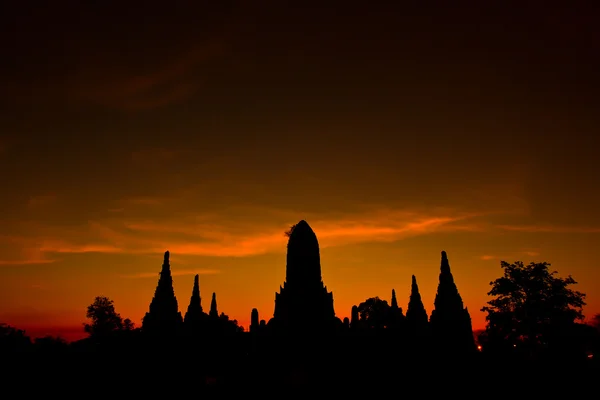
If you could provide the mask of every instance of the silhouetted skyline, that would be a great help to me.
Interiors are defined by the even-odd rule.
[[[336,317],[351,319],[352,306],[376,296],[389,302],[394,288],[398,305],[406,313],[414,274],[426,313],[434,310],[441,250],[448,251],[463,305],[467,307],[475,330],[483,329],[489,283],[501,273],[500,260],[547,261],[562,274],[575,276],[587,296],[586,316],[600,312],[600,276],[595,253],[600,244],[600,176],[596,153],[599,122],[597,93],[598,11],[581,2],[560,7],[458,6],[443,5],[437,12],[426,6],[343,4],[313,8],[269,2],[188,2],[186,7],[146,4],[142,16],[137,6],[103,2],[32,5],[16,2],[1,4],[3,61],[0,65],[0,177],[3,183],[0,243],[0,319],[33,335],[59,334],[69,338],[81,338],[85,307],[99,294],[114,299],[120,313],[139,325],[155,292],[163,252],[171,251],[170,267],[181,318],[185,317],[196,274],[205,313],[215,292],[219,309],[248,329],[253,307],[264,320],[273,310],[275,293],[285,280],[285,229],[305,218],[320,238],[323,281],[334,296]]]

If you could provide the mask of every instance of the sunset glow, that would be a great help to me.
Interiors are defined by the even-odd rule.
[[[0,39],[7,61],[0,68],[1,105],[0,132],[1,225],[0,238],[0,320],[35,336],[56,335],[72,340],[84,337],[85,309],[98,296],[109,296],[120,315],[140,325],[155,290],[165,251],[170,251],[173,280],[180,311],[186,310],[197,273],[204,307],[216,292],[219,310],[248,328],[252,308],[258,308],[261,320],[273,317],[275,293],[285,279],[287,230],[300,220],[307,220],[319,239],[324,284],[333,294],[337,317],[350,317],[351,307],[375,296],[389,301],[394,288],[401,308],[406,309],[414,273],[428,314],[432,311],[440,270],[440,252],[446,250],[454,278],[476,330],[483,329],[490,282],[501,275],[500,261],[548,261],[560,276],[572,275],[586,296],[585,315],[600,313],[600,269],[596,263],[600,239],[597,94],[591,90],[588,77],[597,74],[598,41],[585,36],[595,20],[563,13],[573,24],[560,25],[538,15],[510,20],[511,32],[496,30],[499,23],[456,14],[451,27],[439,17],[353,9],[331,30],[330,19],[341,14],[334,6],[318,15],[309,10],[293,10],[269,1],[217,5],[214,16],[199,5],[185,11],[147,5],[147,19],[132,18],[140,10],[117,12],[88,3],[75,13],[67,5],[55,4],[33,11],[15,4],[7,35]],[[522,40],[535,16],[544,40]],[[370,13],[377,14],[377,24],[364,22]],[[107,17],[115,26],[106,30]]]

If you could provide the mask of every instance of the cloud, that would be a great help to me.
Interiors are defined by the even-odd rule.
[[[173,149],[162,148],[158,147],[148,147],[146,148],[142,148],[135,151],[131,154],[131,159],[133,164],[148,167],[148,166],[157,167],[163,166],[164,163],[174,160],[178,156],[179,152]]]
[[[178,270],[171,271],[172,276],[189,276],[198,274],[199,275],[211,275],[218,274],[222,271],[215,269],[204,269],[182,270]],[[119,277],[129,279],[148,278],[158,278],[159,274],[155,271],[153,272],[142,272],[133,274],[123,275]]]
[[[87,85],[77,85],[78,90],[76,94],[84,98],[112,107],[128,111],[137,111],[158,108],[185,100],[199,91],[203,83],[203,79],[196,75],[198,68],[215,58],[223,55],[225,49],[224,42],[216,38],[202,43],[195,44],[177,57],[145,74],[134,73],[130,74],[124,73],[112,77],[112,82],[107,85],[95,85],[90,88],[89,83],[93,82],[92,76],[85,77]]]
[[[164,204],[165,200],[161,198],[148,196],[139,196],[123,199],[119,202],[131,205],[140,205],[155,206],[159,206]],[[121,211],[124,208],[117,209]]]
[[[51,228],[35,229],[30,231],[44,232],[44,236],[31,238],[23,237],[16,243],[29,255],[21,260],[43,260],[49,262],[56,259],[56,254],[79,253],[143,254],[162,254],[166,249],[177,255],[223,257],[244,257],[272,253],[285,252],[287,239],[284,233],[290,226],[303,218],[307,220],[317,234],[321,248],[372,242],[393,242],[410,237],[447,232],[481,231],[482,225],[475,220],[483,214],[441,210],[427,212],[419,210],[374,209],[351,213],[330,215],[304,215],[292,211],[274,210],[270,216],[264,208],[257,212],[243,208],[245,218],[236,216],[243,213],[238,210],[229,210],[219,213],[196,214],[167,218],[143,219],[110,217],[110,212],[104,220],[92,221],[78,229]]]
[[[246,14],[234,1],[231,5],[222,5],[218,2],[208,5],[203,2],[194,2],[187,7],[145,7],[146,19],[138,21],[139,10],[121,3],[116,13],[108,8],[95,5],[78,6],[78,18],[68,18],[71,13],[57,5],[32,14],[29,10],[13,10],[13,18],[19,24],[9,24],[9,36],[21,38],[22,46],[8,48],[11,57],[27,67],[8,71],[0,82],[6,87],[12,102],[29,104],[33,102],[52,103],[62,102],[97,105],[125,111],[149,110],[184,101],[199,92],[214,73],[214,62],[223,62],[241,25],[236,22]],[[59,62],[45,62],[48,72],[54,79],[47,82],[35,75],[35,61],[45,60],[48,54],[60,53]],[[46,33],[43,37],[29,37],[26,26],[37,26]],[[108,17],[111,21],[111,32],[102,29]],[[63,65],[73,66],[67,72]]]
[[[32,196],[28,199],[27,206],[29,208],[38,208],[52,203],[56,201],[57,197],[56,195],[52,194],[46,194],[44,195]]]
[[[101,244],[72,244],[62,240],[55,240],[50,239],[42,241],[39,245],[39,251],[46,253],[118,253],[122,253],[123,249],[117,246]]]
[[[478,258],[483,261],[498,260],[505,259],[503,260],[519,258],[523,256],[536,257],[540,255],[539,251],[528,250],[515,251],[517,252],[506,253],[501,256],[493,255],[488,254],[479,256]]]
[[[575,227],[563,226],[541,225],[497,225],[496,227],[503,230],[519,232],[532,233],[600,233],[600,227]]]
[[[53,263],[57,261],[56,259],[21,259],[17,260],[0,260],[0,265],[33,265],[48,264]]]
[[[523,251],[522,254],[525,255],[532,257],[535,257],[540,255],[540,253],[536,251]]]
[[[52,257],[40,249],[39,246],[36,246],[33,240],[29,238],[20,236],[10,236],[4,235],[0,237],[0,244],[5,245],[7,249],[2,252],[3,256],[8,258],[0,259],[0,265],[33,265],[50,264],[57,261],[56,257]]]

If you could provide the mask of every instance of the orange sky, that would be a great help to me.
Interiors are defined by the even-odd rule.
[[[375,295],[388,300],[394,288],[401,306],[407,307],[411,275],[416,274],[428,313],[433,307],[442,249],[447,251],[458,288],[471,313],[475,330],[483,327],[489,282],[501,275],[500,260],[547,261],[562,275],[572,274],[587,297],[586,316],[600,312],[600,276],[595,251],[600,246],[600,172],[597,161],[598,98],[592,89],[597,81],[599,35],[594,23],[599,13],[584,9],[458,10],[395,9],[392,4],[377,6],[348,2],[344,8],[292,9],[272,1],[219,3],[186,2],[188,8],[138,8],[102,2],[76,6],[68,2],[33,8],[19,3],[0,6],[7,33],[0,38],[6,61],[0,65],[0,84],[6,94],[0,101],[0,180],[3,184],[0,242],[0,321],[23,328],[34,335],[59,334],[72,339],[82,332],[86,306],[99,294],[114,299],[118,313],[139,323],[152,298],[165,249],[171,251],[175,290],[182,313],[190,300],[194,274],[199,273],[204,308],[209,306],[211,292],[217,292],[218,308],[247,327],[252,307],[258,308],[262,319],[272,317],[275,293],[285,277],[285,229],[304,218],[320,240],[324,282],[333,292],[337,316],[349,317],[351,306]]]

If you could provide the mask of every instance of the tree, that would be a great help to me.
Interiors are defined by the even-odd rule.
[[[10,325],[4,323],[0,323],[0,353],[5,352],[14,351],[18,351],[27,350],[31,345],[31,340],[26,334],[24,330],[18,329]]]
[[[69,345],[63,338],[59,337],[55,337],[49,335],[39,338],[34,339],[34,345],[36,349],[43,351],[63,351],[67,349]]]
[[[91,324],[84,324],[84,330],[92,337],[101,338],[106,337],[115,332],[123,329],[124,325],[122,318],[115,310],[114,304],[113,300],[103,296],[98,296],[91,305],[88,306],[87,310],[86,317],[91,320]]]
[[[133,331],[135,328],[135,324],[128,318],[127,318],[123,320],[123,330],[128,331]]]
[[[600,313],[599,313],[597,314],[596,314],[592,317],[590,323],[588,324],[595,328],[599,333],[600,331]]]
[[[492,289],[488,292],[488,296],[494,296],[481,311],[487,312],[486,345],[493,347],[518,347],[531,351],[543,348],[551,347],[553,341],[576,327],[576,321],[583,319],[582,309],[585,304],[585,294],[568,288],[577,282],[570,276],[564,278],[556,277],[557,272],[548,270],[551,264],[544,262],[525,265],[520,261],[510,264],[502,260],[501,265],[505,274],[491,283]]]
[[[368,328],[383,328],[387,326],[390,313],[390,307],[387,301],[383,300],[378,297],[374,297],[368,299],[362,303],[359,304],[357,309],[360,316],[361,326]]]

